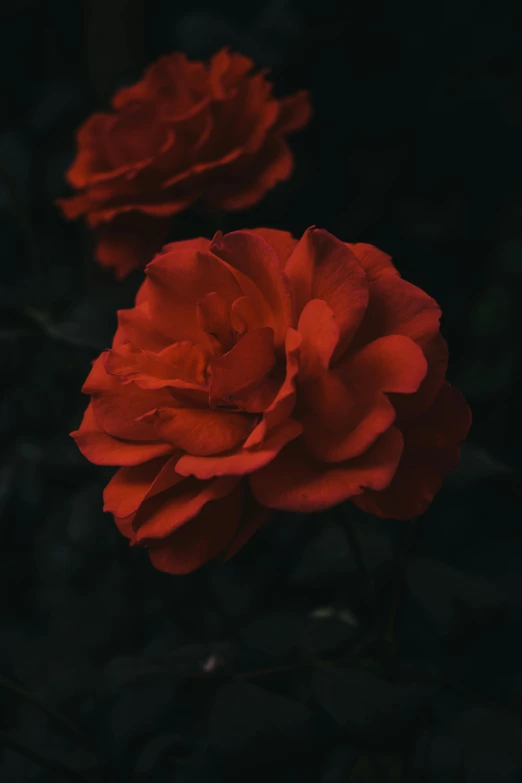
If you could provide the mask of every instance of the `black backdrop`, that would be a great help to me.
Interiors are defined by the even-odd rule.
[[[341,2],[265,2],[248,4],[108,0],[72,3],[61,0],[4,0],[0,7],[0,350],[2,383],[0,405],[0,709],[1,781],[180,781],[279,780],[503,783],[522,780],[522,567],[520,477],[520,297],[522,286],[522,203],[520,142],[522,127],[522,51],[514,7],[467,1],[381,8]],[[220,216],[222,230],[265,225],[300,233],[312,223],[347,241],[369,241],[392,254],[401,273],[440,301],[450,352],[450,379],[466,394],[475,418],[462,463],[418,525],[375,521],[344,507],[316,517],[277,516],[229,565],[213,564],[184,579],[154,572],[144,552],[130,549],[101,510],[101,492],[111,472],[87,464],[68,437],[87,403],[79,391],[93,358],[110,343],[116,309],[129,305],[142,276],[137,272],[122,285],[92,263],[91,239],[82,224],[66,224],[52,202],[68,192],[63,175],[74,154],[74,130],[93,111],[105,107],[113,89],[138,77],[146,63],[176,48],[204,58],[226,43],[270,68],[277,93],[309,88],[315,109],[312,124],[290,140],[296,155],[295,175],[248,212]],[[192,210],[173,221],[172,238],[209,234],[199,210]],[[389,643],[377,648],[367,638],[377,611],[390,626]],[[343,520],[349,514],[363,548],[364,570],[345,535]]]

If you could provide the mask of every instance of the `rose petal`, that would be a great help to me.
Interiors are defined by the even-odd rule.
[[[439,333],[421,347],[427,360],[427,373],[418,390],[413,394],[406,397],[399,395],[391,394],[390,398],[397,412],[398,417],[402,420],[415,417],[427,410],[437,397],[445,377],[448,363],[448,350],[446,342]]]
[[[185,455],[180,458],[176,466],[176,471],[185,476],[194,476],[200,479],[207,479],[217,476],[234,475],[238,476],[253,472],[270,462],[288,442],[298,437],[302,432],[302,424],[292,419],[287,419],[280,427],[273,429],[256,449],[249,449],[242,447],[232,454],[212,457],[201,457],[189,455]]]
[[[180,483],[169,492],[153,497],[142,504],[137,512],[133,523],[136,530],[136,542],[146,542],[152,539],[160,539],[168,537],[176,530],[194,518],[204,507],[208,503],[229,494],[241,480],[237,477],[226,476],[206,482],[201,482],[194,479],[188,479]]]
[[[350,342],[362,319],[368,303],[368,285],[365,273],[353,253],[341,242],[326,231],[310,227],[304,234],[286,265],[285,271],[291,281],[295,293],[297,313],[300,314],[310,299],[323,299],[334,313],[340,332],[340,340],[336,350],[336,356],[341,355]]]
[[[176,341],[187,340],[203,344],[209,343],[207,337],[198,322],[196,304],[209,293],[216,292],[230,304],[244,294],[231,271],[223,261],[210,252],[208,240],[198,239],[170,244],[146,268],[147,280],[143,287],[143,296],[146,297],[159,329]]]
[[[231,307],[227,301],[217,292],[212,292],[203,297],[197,304],[197,319],[200,326],[209,336],[217,353],[230,350],[234,346],[235,334],[231,319]]]
[[[226,550],[223,558],[225,562],[231,558],[241,550],[255,533],[265,524],[267,523],[274,513],[272,510],[262,506],[255,500],[249,491],[247,491],[244,498],[241,519],[237,532],[232,541]]]
[[[303,439],[310,454],[325,462],[339,462],[357,457],[365,452],[393,423],[396,417],[394,407],[385,394],[378,392],[360,394],[350,389],[337,377],[331,373],[326,373],[303,391],[308,399],[308,408],[300,417],[303,427]]]
[[[209,503],[188,524],[184,525],[158,546],[150,547],[148,551],[152,565],[160,571],[180,575],[190,573],[218,555],[226,549],[234,535],[241,515],[242,497],[242,487],[239,485],[224,497]]]
[[[420,289],[397,276],[390,274],[385,274],[370,283],[369,290],[370,296],[367,311],[358,331],[355,342],[358,347],[388,335],[403,335],[411,339],[422,347],[439,332],[440,309],[434,299]]]
[[[156,442],[133,442],[112,437],[100,428],[94,416],[92,404],[88,405],[79,429],[71,433],[78,447],[84,456],[91,462],[97,465],[122,466],[128,466],[139,465],[160,456],[167,455],[173,451],[171,444]]]
[[[242,274],[238,279],[245,295],[255,296],[255,289],[245,287],[246,280],[251,281],[266,303],[270,322],[265,324],[274,328],[276,346],[284,342],[286,330],[294,325],[295,319],[293,294],[290,283],[285,274],[280,261],[274,249],[261,237],[250,231],[236,231],[226,235],[216,235],[211,246],[212,250],[229,264],[231,269]]]
[[[113,347],[116,348],[128,342],[137,348],[158,352],[172,343],[170,338],[158,331],[156,323],[151,317],[148,303],[144,301],[133,308],[118,311],[118,327],[113,340]]]
[[[388,275],[401,276],[393,264],[390,256],[372,245],[363,243],[355,243],[357,244],[346,243],[346,245],[357,258],[365,272],[369,281],[375,280],[383,275]]]
[[[290,133],[300,129],[307,125],[311,117],[312,109],[309,94],[304,90],[298,92],[279,101],[279,112],[278,117],[273,127],[273,130],[282,133]]]
[[[285,141],[278,137],[268,137],[263,145],[252,155],[239,154],[236,160],[221,166],[215,166],[214,177],[207,187],[201,189],[206,202],[211,208],[227,210],[243,210],[255,204],[278,183],[289,179],[293,169],[293,155]]]
[[[116,517],[125,518],[135,513],[141,504],[147,499],[174,486],[185,479],[174,471],[176,463],[179,458],[179,454],[166,458],[159,458],[138,466],[123,467],[118,470],[104,490],[104,511],[113,513]]]
[[[174,404],[172,397],[167,391],[161,389],[152,393],[141,389],[133,384],[122,384],[120,380],[105,371],[105,364],[110,352],[103,352],[94,363],[90,373],[82,389],[84,393],[91,394],[92,411],[101,429],[113,437],[137,441],[153,441],[157,440],[153,425],[149,420],[143,418],[145,414],[156,407]]]
[[[221,356],[211,360],[209,367],[211,373],[210,396],[210,406],[217,406],[220,401],[236,402],[235,398],[238,393],[260,385],[275,368],[276,360],[274,345],[274,332],[269,326],[249,332],[237,342],[231,350]]]
[[[207,409],[159,409],[153,415],[155,422],[155,427],[159,438],[169,442],[174,446],[194,456],[206,456],[218,454],[233,448],[246,439],[252,430],[255,421],[252,415],[241,413]]]
[[[200,398],[202,403],[209,402],[205,376],[209,353],[202,347],[185,341],[172,344],[158,353],[133,348],[130,344],[122,345],[109,351],[105,363],[106,371],[124,381],[133,381],[138,388],[146,390],[155,390],[169,387],[188,393],[192,390],[201,392]],[[163,395],[163,399],[168,402],[169,398]]]
[[[288,260],[298,243],[298,241],[290,233],[285,231],[267,228],[258,228],[251,231],[262,237],[276,252],[283,267],[284,268]]]
[[[331,358],[339,341],[340,331],[334,314],[325,301],[318,299],[313,299],[306,304],[299,319],[298,330],[302,337],[300,364],[300,375],[305,376],[313,375],[329,368]]]
[[[311,458],[297,440],[291,443],[269,464],[249,477],[249,485],[254,496],[262,505],[283,510],[305,512],[319,512],[360,493],[365,487],[381,490],[389,484],[397,468],[403,448],[402,434],[394,427],[390,427],[371,448],[359,457],[334,466],[327,466]]]
[[[394,479],[384,491],[378,492],[367,490],[353,501],[363,510],[381,517],[407,520],[424,513],[441,487],[443,476],[458,465],[460,452],[458,443],[465,438],[471,423],[471,415],[463,397],[455,388],[446,383],[442,387],[434,404],[421,416],[408,422],[403,431],[405,448]]]
[[[374,340],[359,351],[342,360],[336,369],[343,378],[361,391],[376,391],[393,392],[405,394],[412,394],[416,392],[426,375],[428,368],[428,364],[421,348],[409,338],[401,335],[391,335]]]
[[[161,248],[167,236],[170,219],[155,217],[138,212],[125,212],[106,223],[102,223],[97,230],[96,260],[104,267],[113,267],[117,278],[122,280],[134,269],[144,267]]]

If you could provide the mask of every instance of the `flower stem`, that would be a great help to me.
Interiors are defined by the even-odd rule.
[[[344,519],[346,533],[356,565],[366,589],[367,598],[371,611],[373,624],[376,636],[380,642],[384,643],[384,631],[379,604],[377,592],[373,578],[367,566],[358,534],[352,519],[348,515]]]

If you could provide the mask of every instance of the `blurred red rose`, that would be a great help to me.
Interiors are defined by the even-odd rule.
[[[137,84],[119,90],[112,99],[113,113],[95,113],[80,128],[77,135],[77,155],[67,174],[68,181],[80,193],[57,202],[68,219],[84,216],[89,225],[97,230],[98,240],[96,258],[102,265],[114,267],[117,277],[123,278],[135,267],[143,266],[161,247],[166,239],[170,217],[202,198],[210,207],[231,210],[246,208],[256,203],[274,185],[290,176],[293,165],[292,154],[285,140],[286,135],[308,123],[311,111],[308,95],[304,91],[277,101],[272,95],[272,87],[264,72],[252,74],[254,63],[246,57],[224,49],[214,55],[209,64],[189,61],[184,54],[176,53],[161,58],[147,69],[143,78]]]
[[[79,430],[73,434],[82,453],[95,464],[121,466],[104,491],[105,509],[114,514],[119,530],[134,543],[147,547],[153,566],[172,573],[187,573],[218,555],[228,557],[238,550],[275,509],[316,513],[350,498],[359,508],[385,518],[408,519],[424,512],[440,488],[443,475],[459,462],[459,444],[470,427],[470,412],[461,394],[446,382],[447,347],[439,332],[440,309],[432,298],[400,277],[386,254],[367,244],[346,245],[324,230],[310,228],[298,242],[287,232],[265,229],[216,235],[213,241],[198,239],[170,244],[149,264],[134,309],[120,311],[113,347],[97,359],[83,389],[92,397]]]

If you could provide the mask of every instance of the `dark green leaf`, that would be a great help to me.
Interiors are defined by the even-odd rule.
[[[173,748],[179,740],[178,734],[170,733],[166,733],[156,736],[147,742],[140,752],[137,758],[134,770],[137,776],[144,776],[153,772],[158,765]]]
[[[244,681],[236,681],[225,685],[219,689],[210,718],[210,740],[214,748],[224,755],[255,765],[262,765],[286,758],[288,754],[298,751],[309,736],[311,712],[307,707],[297,702]]]
[[[442,634],[452,634],[467,631],[479,624],[486,623],[493,619],[504,604],[504,597],[495,587],[481,578],[456,569],[446,564],[428,557],[412,557],[409,562],[406,572],[407,584],[415,601],[422,605]]]
[[[409,684],[391,683],[383,680],[369,670],[352,668],[347,669],[325,668],[317,671],[316,692],[318,701],[340,727],[344,729],[354,741],[378,747],[386,747],[404,738],[416,725],[431,693],[431,689],[416,683]]]

